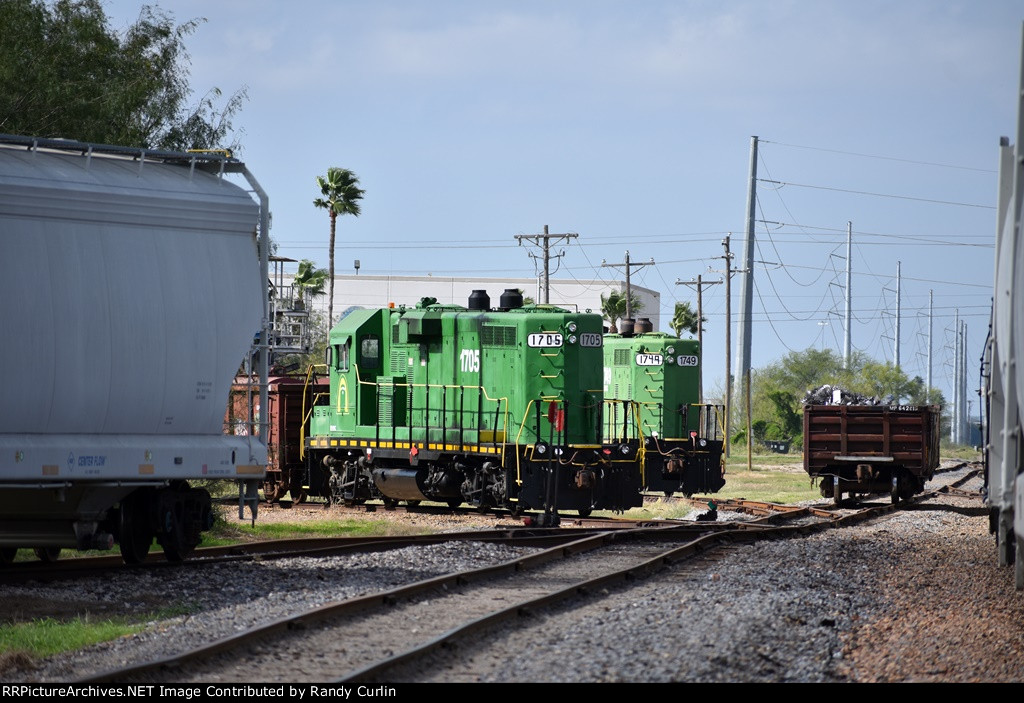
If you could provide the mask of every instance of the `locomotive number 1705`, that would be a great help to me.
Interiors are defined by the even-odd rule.
[[[533,333],[528,335],[527,343],[530,348],[546,348],[561,347],[563,344],[563,336],[559,333]]]

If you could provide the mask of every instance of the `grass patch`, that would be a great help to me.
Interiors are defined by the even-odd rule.
[[[967,461],[980,461],[982,456],[978,449],[970,446],[962,445],[956,445],[945,440],[941,443],[940,450],[940,456],[944,459],[955,459]]]
[[[76,650],[89,645],[114,639],[143,630],[144,624],[111,619],[99,621],[93,621],[88,618],[78,618],[68,621],[60,621],[48,618],[28,622],[0,625],[0,654],[22,653],[34,658],[47,656],[66,651]]]
[[[748,470],[745,464],[741,467],[727,466],[725,487],[716,495],[723,498],[742,499],[789,504],[804,501],[821,499],[819,488],[811,485],[810,477],[801,470],[799,473],[788,470],[771,469],[771,468]]]
[[[290,523],[286,522],[260,522],[258,517],[254,526],[251,522],[232,522],[225,520],[218,520],[211,531],[204,534],[201,546],[222,546],[236,544],[241,541],[330,537],[363,537],[394,534],[422,533],[429,530],[412,526],[379,520],[368,521],[347,519],[306,521]]]

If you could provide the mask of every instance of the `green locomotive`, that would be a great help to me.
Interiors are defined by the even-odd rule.
[[[699,343],[694,340],[682,340],[667,334],[648,332],[627,335],[609,334],[604,339],[604,392],[607,405],[604,435],[607,446],[635,448],[644,469],[644,489],[653,492],[692,494],[718,492],[724,485],[723,445],[718,428],[719,406],[700,404],[700,364]]]
[[[439,304],[427,297],[414,308],[394,307],[353,311],[331,330],[327,355],[330,394],[314,404],[304,445],[309,492],[353,505],[380,497],[388,505],[429,501],[508,509],[517,514],[527,510],[543,510],[542,523],[557,524],[559,511],[574,510],[584,516],[596,509],[619,511],[642,505],[640,469],[634,457],[625,457],[602,445],[602,319],[598,314],[578,313],[547,305],[523,306],[520,292],[507,289],[494,310],[485,291],[473,291],[467,307]]]

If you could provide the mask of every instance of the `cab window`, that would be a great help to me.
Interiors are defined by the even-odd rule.
[[[380,361],[380,339],[375,335],[368,335],[361,338],[360,349],[360,367],[366,370],[370,370],[378,368]]]

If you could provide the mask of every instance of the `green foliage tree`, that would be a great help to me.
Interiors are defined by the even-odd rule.
[[[685,331],[692,335],[697,333],[699,329],[702,329],[703,323],[707,321],[706,316],[699,319],[697,313],[691,309],[690,303],[686,301],[683,302],[676,302],[672,319],[670,325],[677,337],[681,337],[682,332]]]
[[[903,371],[889,362],[881,363],[874,361],[869,361],[862,366],[851,390],[867,395],[876,396],[883,399],[890,397],[897,403],[913,397],[924,397],[924,382],[920,377],[908,378]]]
[[[624,317],[626,313],[626,297],[624,293],[616,290],[611,290],[607,296],[601,293],[601,310],[604,318],[608,320],[611,331],[616,333],[618,325],[618,321]],[[643,310],[643,304],[631,293],[629,297],[631,312],[635,313]]]
[[[297,272],[292,282],[295,289],[297,301],[304,301],[305,297],[315,297],[323,294],[328,275],[328,270],[315,268],[315,264],[310,260],[305,259],[299,262]]]
[[[143,148],[174,150],[223,148],[237,150],[239,145],[231,124],[247,97],[245,87],[230,96],[223,107],[217,107],[222,92],[214,86],[197,103],[190,103],[192,92],[188,83],[189,59],[184,40],[205,20],[194,19],[179,25],[158,8],[142,6],[137,22],[120,34],[110,27],[100,0],[1,0],[0,19],[4,39],[0,43],[0,132],[41,137],[56,137]]]
[[[873,361],[860,351],[853,354],[848,368],[843,368],[843,358],[831,349],[810,349],[791,352],[778,361],[753,371],[751,413],[754,420],[752,426],[756,439],[792,439],[797,442],[802,431],[802,401],[808,391],[825,385],[839,386],[847,390],[884,399],[890,397],[897,403],[924,404],[929,396],[931,404],[944,405],[942,394],[933,388],[930,393],[920,377],[910,378],[900,369],[891,364]],[[771,436],[777,432],[782,436]]]
[[[518,291],[523,297],[523,306],[530,305],[534,305],[535,301],[533,297],[526,295],[524,290],[518,287]]]
[[[333,324],[333,312],[335,257],[336,220],[339,215],[349,214],[357,217],[361,214],[360,203],[365,191],[359,188],[359,180],[351,170],[334,167],[329,167],[326,176],[317,176],[317,183],[323,197],[314,199],[313,204],[318,208],[327,209],[330,220],[329,251],[329,296],[327,325],[329,329]]]

